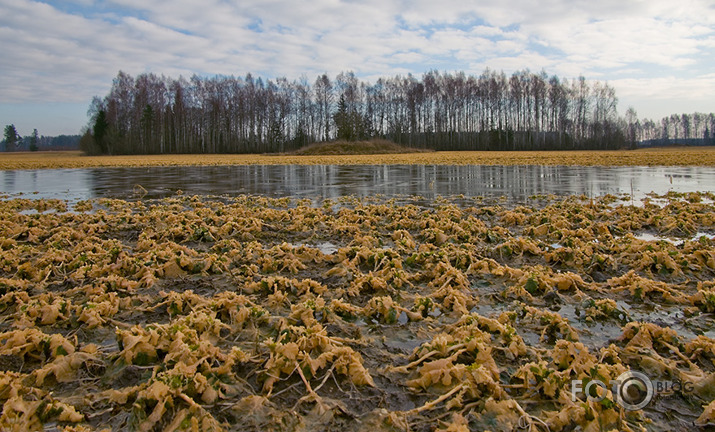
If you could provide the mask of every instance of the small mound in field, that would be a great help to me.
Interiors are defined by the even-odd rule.
[[[434,151],[432,150],[415,148],[403,146],[387,140],[351,141],[341,141],[337,141],[311,144],[294,152],[297,155],[348,155],[371,154],[412,153]]]

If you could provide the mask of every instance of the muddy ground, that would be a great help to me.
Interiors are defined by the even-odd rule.
[[[345,197],[321,202],[257,197],[177,197],[160,200],[92,200],[70,205],[64,201],[11,199],[1,202],[0,253],[0,427],[4,430],[410,430],[706,430],[714,421],[715,212],[710,192],[654,197],[637,207],[624,197],[533,197],[525,203],[459,197],[430,200]],[[658,386],[642,409],[628,410],[613,382],[630,370],[642,372]],[[608,391],[592,386],[594,399],[572,391],[575,380],[584,387],[594,380],[603,381]]]

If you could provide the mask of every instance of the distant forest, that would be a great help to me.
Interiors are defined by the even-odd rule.
[[[715,128],[715,114],[711,113],[673,114],[658,121],[648,119],[638,120],[634,112],[628,110],[626,114],[626,133],[630,140],[635,141],[639,147],[665,146],[674,144],[683,145],[715,145],[715,136],[712,132]]]
[[[715,123],[713,114],[678,115],[657,124],[649,120],[640,121],[632,108],[619,118],[615,90],[606,83],[579,78],[572,80],[522,70],[511,75],[487,69],[479,76],[456,73],[427,72],[419,79],[411,75],[382,78],[373,83],[358,80],[353,72],[342,72],[333,79],[324,74],[311,83],[307,78],[291,81],[284,78],[265,80],[248,75],[243,78],[231,76],[170,78],[149,73],[134,77],[119,71],[108,94],[103,98],[95,97],[88,111],[90,122],[79,146],[86,152],[92,154],[215,153],[271,153],[292,151],[311,143],[339,139],[350,141],[383,138],[408,146],[441,150],[538,150],[609,149],[632,147],[645,140],[696,139],[697,143],[708,142]]]
[[[79,143],[82,136],[78,135],[40,136],[36,128],[32,134],[27,136],[21,137],[14,125],[5,125],[3,138],[0,142],[0,152],[30,151],[46,151],[77,150],[79,147]]]

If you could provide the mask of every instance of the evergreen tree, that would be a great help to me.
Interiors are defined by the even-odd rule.
[[[13,124],[5,126],[4,135],[6,146],[6,151],[10,152],[15,151],[17,142],[18,142],[19,136],[15,127]]]
[[[95,143],[99,148],[101,152],[106,154],[108,151],[106,139],[109,126],[106,116],[106,112],[104,110],[100,110],[97,115],[93,129],[93,134]]]
[[[38,133],[37,129],[34,129],[32,134],[30,138],[29,150],[32,151],[37,151],[38,149],[38,144],[39,140]]]
[[[349,115],[347,109],[347,105],[344,96],[341,96],[339,102],[338,107],[338,111],[334,115],[334,120],[337,130],[337,140],[344,140],[348,141],[352,140],[352,133],[350,124],[349,119]]]
[[[334,115],[334,120],[337,130],[337,139],[348,141],[355,141],[368,138],[369,136],[366,125],[366,121],[360,113],[353,109],[349,109],[344,97],[341,95],[338,106],[338,110]]]

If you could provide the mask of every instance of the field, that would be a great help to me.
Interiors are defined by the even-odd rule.
[[[0,169],[81,168],[90,167],[149,166],[224,165],[250,165],[261,164],[274,165],[297,164],[392,164],[487,165],[571,165],[596,166],[715,166],[715,147],[672,147],[670,148],[610,151],[574,151],[552,152],[521,151],[517,152],[432,152],[397,154],[352,155],[259,155],[253,154],[239,155],[170,155],[104,156],[84,156],[79,152],[48,152],[0,154]]]
[[[600,198],[535,196],[525,205],[475,198],[406,199],[403,203],[381,198],[344,198],[319,202],[259,197],[179,197],[140,201],[100,199],[69,204],[60,200],[0,200],[0,391],[0,430],[103,430],[216,430],[465,431],[474,430],[589,431],[692,430],[715,425],[715,337],[713,322],[715,307],[715,208],[712,193],[669,194],[633,207],[626,197],[605,196]],[[643,409],[625,410],[618,394],[591,385],[593,400],[572,391],[575,382],[584,386],[598,379],[609,387],[628,369],[640,370],[653,380],[678,384],[661,390]],[[141,159],[42,155],[27,163],[65,164],[69,161],[190,161],[189,156]],[[617,159],[681,157],[681,152],[666,151],[596,153]],[[271,160],[264,156],[232,156],[232,161]],[[686,157],[712,157],[712,151],[688,151]],[[202,162],[223,161],[206,155]]]

